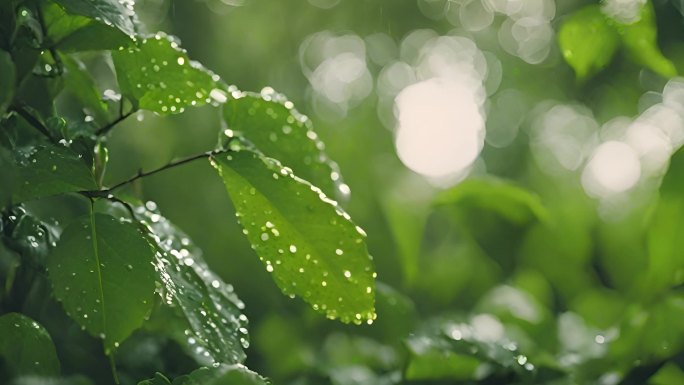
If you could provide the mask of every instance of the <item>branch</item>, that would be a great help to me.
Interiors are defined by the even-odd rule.
[[[94,133],[98,136],[106,135],[110,130],[130,116],[136,112],[136,111],[137,110],[133,109],[132,110],[126,113],[121,113],[119,117],[113,121],[102,127]]]
[[[56,142],[55,138],[53,138],[46,126],[37,118],[31,114],[28,110],[21,106],[14,105],[9,108],[15,112],[19,115],[31,125],[39,131],[51,141]]]

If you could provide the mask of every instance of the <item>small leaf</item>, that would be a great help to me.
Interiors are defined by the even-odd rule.
[[[36,375],[58,375],[60,371],[60,364],[51,338],[45,328],[26,316],[16,313],[10,313],[0,316],[0,357],[12,375],[16,376],[29,374]]]
[[[62,6],[67,13],[75,15],[85,16],[99,21],[105,24],[114,26],[129,36],[135,36],[135,27],[133,21],[135,14],[132,8],[135,1],[127,0],[53,0]]]
[[[15,87],[15,66],[9,53],[0,49],[0,116],[1,118],[12,101]]]
[[[609,25],[599,6],[593,4],[584,7],[570,15],[563,23],[558,34],[558,39],[561,51],[566,61],[575,71],[577,78],[584,79],[598,72],[610,63],[618,47],[619,36],[615,29]]]
[[[435,205],[455,205],[459,207],[483,209],[497,213],[511,222],[518,224],[525,224],[532,220],[547,221],[549,214],[538,196],[531,192],[506,181],[494,178],[469,179],[450,189],[444,191],[435,198]]]
[[[178,317],[178,322],[174,322],[167,317],[160,319],[160,328],[167,326],[168,331],[187,352],[203,365],[211,365],[217,362],[226,363],[238,363],[244,361],[245,355],[243,348],[248,348],[247,317],[240,312],[244,305],[234,292],[232,286],[225,283],[210,270],[202,258],[201,252],[186,235],[165,218],[159,215],[153,202],[147,202],[146,207],[140,206],[135,209],[150,230],[153,238],[152,242],[159,252],[156,256],[155,265],[162,288],[161,295],[164,302],[174,310],[173,317]]]
[[[98,189],[90,167],[67,146],[45,144],[32,147],[17,149],[15,153],[15,157],[18,167],[17,190],[13,196],[14,203],[18,203],[44,197],[63,193]]]
[[[155,288],[154,279],[155,275],[153,265],[154,251],[134,224],[120,221],[109,215],[92,213],[76,220],[65,229],[48,263],[48,272],[53,285],[55,297],[61,302],[68,315],[91,334],[104,340],[105,350],[108,354],[133,331],[142,325],[144,318],[150,313]]]
[[[5,237],[4,241],[7,246],[21,255],[34,266],[43,266],[47,257],[59,238],[59,228],[54,224],[47,223],[40,220],[30,213],[23,206],[15,206],[8,211],[1,224]]]
[[[260,94],[235,91],[231,93],[231,97],[222,110],[229,129],[223,132],[231,139],[235,134],[242,136],[254,145],[261,153],[278,160],[302,178],[319,187],[328,195],[346,198],[349,194],[349,187],[343,183],[337,164],[328,158],[324,151],[324,145],[313,130],[311,122],[308,118],[295,110],[292,103],[281,94],[276,93],[270,88],[265,88]]]
[[[153,36],[142,40],[138,46],[112,52],[121,91],[142,109],[150,110],[162,115],[178,113],[182,113],[186,107],[202,105],[211,102],[213,97],[225,102],[225,93],[217,89],[218,76],[207,70],[198,63],[190,60],[184,50],[180,49],[176,40],[172,37],[160,32]]]
[[[65,86],[83,106],[87,110],[96,117],[99,122],[104,122],[108,119],[107,106],[100,96],[100,92],[95,84],[94,80],[87,72],[83,63],[78,61],[70,56],[63,55],[61,56],[66,72],[64,75]]]
[[[222,365],[218,367],[206,368],[200,368],[187,375],[177,378],[173,381],[173,385],[268,385],[270,382],[255,372],[251,371],[246,366],[239,365]]]
[[[249,151],[240,151],[229,155],[219,155],[212,159],[212,164],[222,177],[250,243],[284,294],[291,296],[298,295],[329,318],[339,318],[344,322],[361,323],[363,319],[370,323],[375,318],[374,305],[374,270],[364,241],[365,233],[351,222],[350,217],[316,187],[293,175],[291,171],[273,160]]]
[[[643,5],[639,20],[630,24],[623,24],[616,21],[617,27],[622,39],[623,44],[628,53],[632,56],[635,61],[664,77],[668,78],[676,76],[677,72],[673,63],[663,55],[657,44],[657,30],[655,18],[655,13],[651,1]]]

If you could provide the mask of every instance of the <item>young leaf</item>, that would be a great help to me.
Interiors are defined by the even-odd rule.
[[[291,170],[282,166],[276,161],[249,151],[240,151],[226,155],[220,155],[212,158],[212,164],[218,171],[236,208],[238,217],[252,246],[284,294],[291,296],[298,295],[329,318],[339,318],[344,322],[361,323],[363,319],[370,323],[375,318],[374,303],[374,271],[364,240],[365,234],[361,228],[354,225],[349,216],[316,187],[293,175]]]
[[[641,8],[640,19],[632,24],[623,24],[616,22],[625,48],[634,59],[638,63],[647,67],[662,76],[667,78],[676,76],[677,72],[673,63],[668,58],[664,57],[657,44],[657,30],[655,22],[655,15],[652,3],[650,1]]]
[[[0,49],[0,118],[4,114],[7,108],[12,101],[15,85],[15,67],[10,54],[7,52]]]
[[[50,376],[60,374],[60,364],[51,338],[45,328],[26,316],[16,313],[10,313],[0,316],[0,362],[3,362],[11,374],[16,376],[29,374]]]
[[[207,70],[198,63],[190,60],[184,50],[180,49],[176,40],[172,37],[160,32],[153,36],[142,40],[138,46],[116,51],[112,53],[119,83],[122,94],[130,98],[139,108],[153,111],[162,115],[178,113],[182,113],[186,107],[202,105],[211,102],[214,97],[219,101],[225,101],[225,93],[217,89],[219,77]]]
[[[201,364],[210,365],[217,363],[240,363],[246,358],[243,349],[248,347],[247,318],[240,312],[244,305],[234,292],[232,286],[225,283],[210,270],[202,258],[201,252],[186,235],[165,218],[159,215],[153,202],[148,202],[145,207],[141,206],[135,209],[151,231],[152,241],[159,252],[156,254],[155,265],[162,288],[161,294],[165,304],[175,310],[173,316],[178,317],[178,323],[166,318],[160,320],[161,326],[172,324],[167,329],[173,338]]]
[[[109,353],[134,330],[138,328],[151,310],[155,287],[155,274],[153,265],[154,251],[137,227],[131,223],[123,222],[111,216],[97,213],[92,213],[76,220],[65,229],[57,245],[48,261],[48,272],[53,285],[55,297],[61,302],[68,315],[90,333],[103,339],[106,353]]]
[[[349,187],[343,183],[337,164],[328,158],[324,151],[324,145],[313,130],[311,121],[293,108],[293,104],[280,94],[267,87],[260,94],[236,91],[231,92],[231,97],[223,109],[224,118],[229,128],[224,133],[231,139],[236,133],[254,144],[259,151],[268,156],[278,160],[302,178],[319,187],[328,195],[344,197],[349,196]]]
[[[618,47],[619,41],[619,36],[616,30],[609,25],[598,4],[593,4],[584,7],[570,15],[562,24],[558,36],[558,40],[561,51],[567,63],[574,69],[578,79],[584,79],[598,72],[610,63]]]
[[[134,1],[127,0],[53,0],[62,6],[67,13],[75,15],[85,16],[99,21],[110,26],[114,26],[129,36],[135,36],[135,26],[133,22],[134,13],[133,8]]]
[[[206,368],[206,367],[198,369],[187,375],[176,378],[173,382],[173,385],[267,385],[271,383],[255,372],[251,371],[246,366],[239,365],[222,365],[218,367]],[[154,382],[152,385],[156,385]]]
[[[550,215],[536,194],[503,180],[492,178],[485,179],[469,179],[450,189],[444,191],[435,198],[435,205],[455,205],[463,207],[475,207],[495,212],[513,223],[524,224],[532,220],[547,221]]]
[[[98,189],[91,168],[75,153],[67,147],[60,145],[43,144],[37,146],[19,149],[14,153],[18,168],[17,188],[13,197],[14,203],[18,203],[61,193]]]

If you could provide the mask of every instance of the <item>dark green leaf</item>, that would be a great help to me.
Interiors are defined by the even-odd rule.
[[[223,132],[230,138],[238,134],[256,146],[258,150],[267,156],[277,159],[285,166],[289,167],[300,177],[319,187],[328,195],[346,198],[349,194],[349,187],[343,183],[337,164],[328,158],[324,151],[324,145],[313,130],[311,122],[308,118],[295,110],[292,103],[286,99],[284,95],[275,92],[270,88],[266,88],[259,94],[236,91],[232,92],[230,100],[225,104],[223,114],[229,129]]]
[[[7,150],[0,145],[0,169],[4,171],[0,175],[0,185],[4,187],[0,191],[0,210],[2,210],[11,203],[12,197],[17,186],[17,174],[15,161],[10,151]],[[5,127],[0,127],[1,131]]]
[[[617,32],[608,22],[598,4],[591,4],[580,9],[568,17],[563,23],[558,34],[558,40],[561,51],[566,61],[575,71],[577,78],[584,79],[597,73],[611,62],[619,44],[619,36]]]
[[[133,22],[133,18],[135,14],[133,10],[134,1],[125,0],[121,1],[117,0],[53,0],[62,6],[67,13],[75,15],[85,16],[99,21],[107,25],[112,25],[128,35],[135,36],[135,26]]]
[[[60,371],[60,364],[51,337],[43,327],[31,319],[21,314],[15,313],[11,313],[0,316],[0,355],[11,374],[16,375],[32,374],[37,375],[58,375]]]
[[[87,73],[84,64],[68,55],[62,55],[62,60],[66,73],[64,74],[65,88],[71,92],[71,93],[89,113],[93,115],[99,122],[104,123],[108,120],[107,107],[100,95],[100,92],[91,76]]]
[[[131,223],[123,222],[109,215],[92,213],[76,220],[65,229],[48,263],[49,275],[53,285],[55,297],[62,302],[67,314],[90,333],[103,339],[106,353],[110,352],[134,330],[140,327],[152,307],[155,286],[154,281],[155,274],[153,265],[154,251],[137,227]]]
[[[364,320],[371,322],[375,318],[374,305],[374,270],[364,242],[365,234],[362,229],[354,225],[347,214],[317,188],[293,175],[291,171],[273,160],[249,151],[241,151],[228,155],[219,155],[212,159],[212,163],[223,179],[246,234],[254,249],[284,294],[291,296],[298,295],[311,304],[314,309],[324,313],[330,318],[339,318],[344,322],[360,323]]]
[[[184,233],[157,212],[153,202],[148,202],[145,207],[140,206],[136,210],[150,230],[154,238],[152,243],[156,245],[159,252],[156,256],[155,264],[162,289],[160,293],[165,304],[171,307],[176,322],[166,317],[156,320],[159,324],[158,328],[162,329],[166,326],[167,331],[192,356],[201,364],[206,365],[217,363],[240,363],[246,358],[243,349],[248,347],[247,318],[240,312],[244,305],[234,292],[232,286],[225,283],[208,268],[202,257],[201,252]]]
[[[138,383],[138,385],[171,385],[171,383],[165,376],[160,373],[155,373],[155,377],[151,379],[145,380]]]
[[[650,1],[642,6],[639,20],[630,24],[622,24],[617,21],[619,31],[621,35],[623,44],[628,53],[633,57],[635,61],[657,73],[664,77],[673,77],[677,75],[676,69],[673,63],[663,55],[657,43],[657,32],[655,15],[652,3]]]
[[[54,145],[44,144],[38,146],[19,149],[15,152],[15,157],[18,167],[18,186],[13,198],[14,202],[18,203],[61,193],[98,189],[90,168],[84,161],[69,148],[61,145]]]
[[[172,37],[160,32],[153,36],[142,40],[138,46],[112,52],[120,87],[122,94],[130,98],[139,108],[149,110],[163,115],[183,112],[186,107],[197,106],[212,102],[213,98],[219,102],[226,101],[225,92],[219,90],[217,82],[219,78],[196,62],[190,60],[184,50],[180,49],[177,41]]]
[[[33,376],[23,376],[16,379],[11,382],[10,385],[92,385],[93,383],[85,377],[81,376],[60,377],[60,378],[51,377]]]
[[[27,212],[25,208],[21,206],[16,206],[11,209],[3,219],[2,227],[6,237],[5,241],[8,247],[20,254],[35,266],[44,266],[44,263],[51,249],[55,246],[56,242],[59,237],[59,228],[54,224],[44,222]]]
[[[13,97],[15,85],[15,66],[9,53],[2,50],[0,50],[0,118],[3,116]]]
[[[483,209],[497,213],[513,223],[524,224],[534,220],[546,221],[549,215],[537,195],[531,192],[506,181],[493,178],[485,179],[469,179],[448,190],[443,191],[435,199],[435,205],[454,205],[458,207]]]

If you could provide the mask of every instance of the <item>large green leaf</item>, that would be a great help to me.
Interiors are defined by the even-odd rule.
[[[149,110],[163,115],[183,112],[185,108],[192,106],[198,106],[215,100],[221,102],[226,100],[226,94],[218,89],[218,76],[207,70],[198,63],[190,60],[185,51],[180,48],[175,38],[160,32],[151,37],[141,40],[138,46],[112,52],[121,92],[132,100],[139,108]]]
[[[243,349],[248,347],[247,318],[241,311],[245,306],[234,292],[232,286],[224,282],[210,270],[202,258],[201,252],[186,235],[156,211],[156,205],[151,201],[144,206],[140,206],[135,210],[144,222],[148,226],[158,251],[156,255],[155,264],[161,286],[160,294],[165,302],[172,310],[171,314],[162,313],[152,321],[151,328],[162,330],[171,335],[192,356],[202,365],[211,365],[215,363],[240,363],[246,358]]]
[[[176,378],[173,382],[173,385],[267,385],[271,383],[266,379],[242,365],[222,365],[218,367],[206,368],[198,369],[187,375]]]
[[[14,155],[18,166],[18,172],[17,189],[13,197],[14,203],[18,203],[61,193],[98,189],[91,170],[83,159],[69,148],[61,145],[42,144],[37,146],[18,149]]]
[[[43,327],[28,317],[17,313],[11,313],[0,316],[0,357],[11,375],[58,375],[60,371],[60,364],[51,337]]]
[[[155,286],[154,251],[141,232],[135,225],[104,214],[92,213],[76,220],[65,229],[57,245],[48,261],[48,272],[53,285],[55,297],[61,302],[68,315],[90,333],[104,340],[105,350],[108,354],[134,330],[140,327],[152,307]]]
[[[130,0],[53,0],[62,6],[67,13],[75,15],[85,16],[99,21],[107,25],[114,26],[131,37],[135,35],[135,26],[133,20],[135,14],[133,10],[134,1]]]
[[[15,66],[9,53],[2,50],[0,50],[0,118],[4,113],[11,102],[14,94],[15,82]]]
[[[513,223],[524,224],[532,220],[547,221],[549,214],[536,194],[503,180],[492,178],[484,179],[469,179],[451,188],[440,193],[435,199],[435,205],[455,205],[462,208],[475,208],[495,212]]]
[[[324,145],[313,130],[311,122],[308,118],[295,110],[292,103],[286,99],[284,95],[275,92],[268,86],[260,94],[235,91],[231,93],[231,98],[225,105],[223,111],[228,128],[224,133],[231,139],[234,135],[242,136],[256,146],[259,151],[268,156],[277,159],[300,177],[319,187],[328,195],[346,197],[349,193],[349,187],[343,183],[337,164],[328,158],[324,151]]]
[[[655,16],[653,6],[650,1],[642,7],[639,20],[631,24],[623,24],[616,22],[618,30],[621,34],[623,45],[630,55],[640,64],[645,66],[664,77],[673,77],[677,75],[676,69],[673,63],[663,55],[657,43],[657,32]]]
[[[364,240],[365,234],[361,228],[354,225],[349,216],[316,187],[297,177],[287,168],[281,166],[278,162],[249,151],[240,151],[226,155],[220,155],[212,158],[212,163],[223,179],[237,212],[238,219],[254,249],[284,294],[291,296],[298,295],[329,318],[339,318],[344,322],[360,323],[364,320],[370,323],[375,318],[374,305],[374,270]]]
[[[598,72],[610,63],[618,47],[619,41],[619,36],[616,30],[611,26],[597,4],[591,4],[580,9],[568,17],[563,23],[558,34],[558,40],[561,51],[566,61],[574,70],[579,79],[584,79]]]

